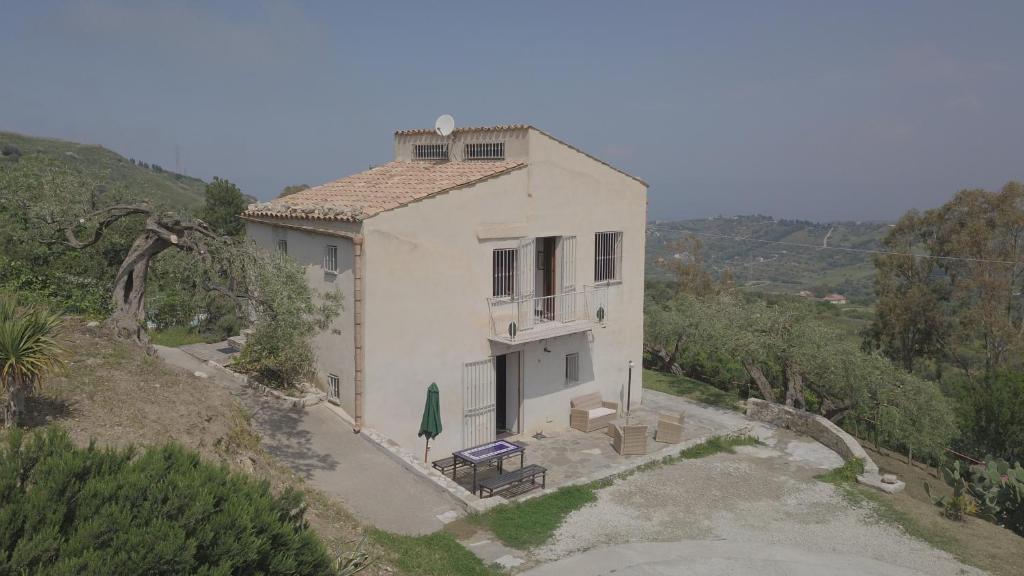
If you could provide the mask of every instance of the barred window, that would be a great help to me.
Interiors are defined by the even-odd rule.
[[[515,293],[516,261],[517,257],[517,250],[513,248],[504,248],[493,250],[493,287],[492,296],[497,297],[513,297]]]
[[[595,282],[601,282],[621,280],[622,232],[600,232],[595,234]]]
[[[277,248],[279,252],[283,254],[287,254],[288,250],[287,241],[284,239],[279,239],[277,242]]]
[[[566,355],[565,360],[565,382],[567,385],[579,383],[579,358],[578,353],[571,353]]]
[[[340,380],[338,376],[334,374],[328,374],[328,389],[327,391],[329,399],[336,400],[340,400]]]
[[[338,262],[337,255],[337,247],[332,245],[327,245],[325,250],[324,259],[324,270],[328,272],[336,273],[338,268],[337,267]]]
[[[418,144],[414,146],[414,158],[422,160],[447,160],[449,157],[449,147],[446,142],[441,144]]]
[[[501,160],[505,158],[504,149],[504,142],[491,142],[489,143],[468,143],[464,145],[464,160]]]

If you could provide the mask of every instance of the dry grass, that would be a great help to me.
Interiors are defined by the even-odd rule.
[[[949,552],[964,562],[973,565],[1000,576],[1019,575],[1024,564],[1024,539],[1011,531],[980,519],[970,517],[964,522],[957,522],[945,518],[929,499],[922,486],[925,481],[944,495],[949,489],[940,478],[935,477],[935,470],[917,462],[907,465],[905,457],[894,456],[888,451],[880,453],[871,449],[865,444],[865,449],[883,471],[895,473],[908,484],[905,491],[892,496],[880,497],[883,506],[889,508],[889,514],[912,533]]]

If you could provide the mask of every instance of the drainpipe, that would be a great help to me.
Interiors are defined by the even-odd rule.
[[[363,287],[363,260],[362,256],[363,242],[363,236],[360,234],[353,237],[354,270],[353,274],[354,332],[354,424],[353,430],[356,434],[361,431],[363,417],[364,355]]]

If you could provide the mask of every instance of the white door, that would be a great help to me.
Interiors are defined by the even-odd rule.
[[[558,308],[559,320],[563,322],[570,322],[577,319],[578,308],[576,293],[576,236],[562,236],[558,244],[558,263],[559,301]]]
[[[494,440],[496,428],[495,413],[495,393],[496,387],[494,358],[465,364],[463,372],[463,393],[464,409],[463,432],[463,448],[470,447],[486,443]]]
[[[520,330],[529,329],[534,324],[534,306],[536,267],[535,263],[536,253],[536,238],[528,238],[521,241],[518,249],[517,260],[517,271],[516,296],[518,312],[517,324]]]

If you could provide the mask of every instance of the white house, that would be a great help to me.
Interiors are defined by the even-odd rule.
[[[429,383],[439,385],[444,431],[432,446],[437,457],[505,435],[526,435],[568,427],[571,397],[595,391],[624,407],[628,394],[634,406],[641,400],[646,183],[528,125],[457,129],[445,138],[428,129],[395,132],[393,162],[269,202],[250,205],[244,214],[248,236],[263,248],[283,250],[305,266],[311,286],[321,291],[341,289],[345,312],[315,340],[319,378],[330,399],[354,417],[357,427],[371,427],[410,450],[423,449],[417,433]]]

